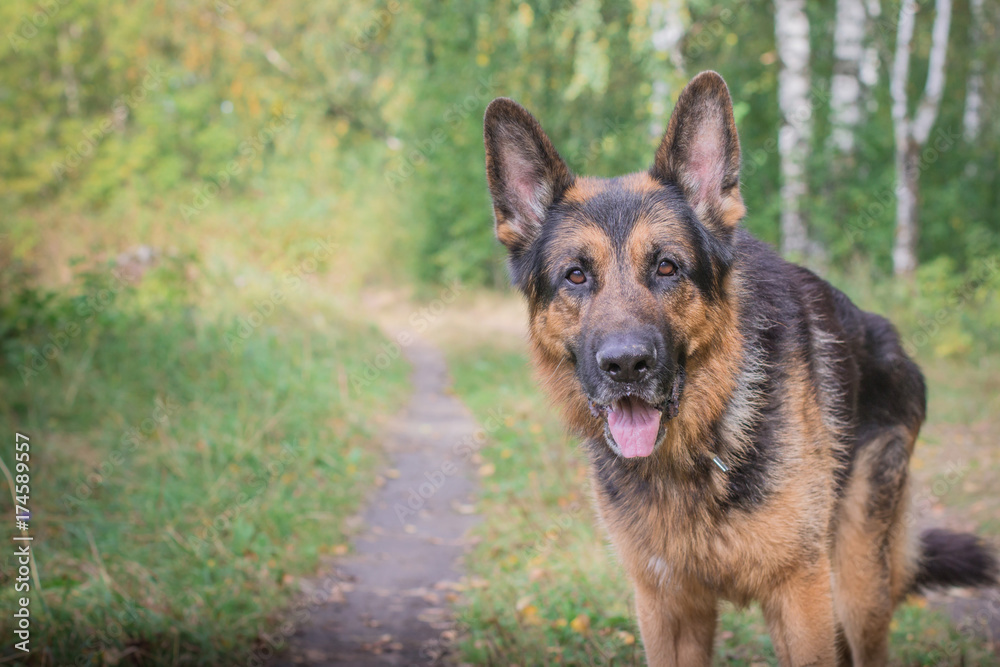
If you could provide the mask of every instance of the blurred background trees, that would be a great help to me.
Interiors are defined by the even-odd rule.
[[[0,428],[32,435],[33,523],[44,590],[45,622],[34,664],[80,663],[81,645],[92,663],[211,664],[255,650],[254,638],[271,636],[321,556],[345,551],[351,517],[379,467],[374,431],[406,395],[406,363],[397,358],[360,389],[350,380],[401,349],[380,336],[364,303],[411,304],[460,279],[463,299],[447,313],[453,341],[518,308],[497,291],[508,289],[502,248],[495,241],[483,166],[482,113],[494,96],[512,96],[536,114],[574,171],[603,177],[647,168],[684,82],[703,69],[719,70],[730,84],[743,151],[742,188],[751,232],[816,269],[864,307],[890,316],[930,380],[932,422],[924,432],[925,474],[947,469],[933,461],[971,460],[970,473],[946,500],[998,530],[995,494],[1000,352],[1000,48],[997,0],[734,0],[442,0],[129,0],[3,0],[0,14]],[[478,407],[510,405],[512,417],[491,462],[517,514],[499,520],[504,543],[519,554],[520,525],[542,526],[564,511],[562,494],[575,486],[572,447],[553,448],[561,428],[550,419],[543,436],[526,361],[486,337],[453,356],[452,371]],[[576,549],[558,550],[573,565],[552,581],[568,593],[550,600],[565,621],[608,608],[618,594],[594,553],[586,512],[575,518]],[[505,609],[515,648],[493,662],[508,663],[533,641],[550,661],[541,628],[516,625],[525,589],[539,584],[526,558],[517,577],[495,587],[515,597],[482,607],[481,632],[495,636],[496,609]],[[621,628],[635,650],[635,627],[614,613],[571,641],[576,621],[546,630],[593,659],[591,639]],[[909,652],[952,644],[915,627],[909,611],[894,642]],[[765,631],[729,633],[735,656]],[[0,568],[0,606],[14,605],[7,568]],[[476,562],[514,571],[502,548]],[[145,431],[159,405],[178,406],[167,422]],[[248,485],[258,490],[252,510],[232,515]],[[142,424],[142,443],[120,460],[122,442]],[[603,593],[581,597],[580,576],[589,576]],[[288,444],[299,454],[273,473]],[[897,209],[911,226],[898,235]]]
[[[264,235],[301,225],[335,232],[358,284],[379,280],[386,258],[420,284],[454,278],[496,287],[506,283],[500,250],[494,243],[482,172],[481,114],[492,97],[510,95],[536,113],[575,172],[608,175],[645,168],[683,82],[701,69],[718,69],[731,85],[744,152],[744,186],[751,231],[819,269],[880,276],[921,270],[960,276],[1000,250],[998,211],[1000,135],[996,105],[999,83],[996,3],[980,1],[778,0],[771,5],[671,0],[538,0],[530,2],[267,2],[252,0],[181,3],[147,0],[128,3],[14,1],[0,8],[7,35],[0,48],[0,174],[7,226],[24,228],[57,210],[117,227],[120,242],[147,242],[146,236],[175,238],[208,224],[201,211],[233,205],[247,215],[249,228]],[[264,131],[277,118],[282,129]]]

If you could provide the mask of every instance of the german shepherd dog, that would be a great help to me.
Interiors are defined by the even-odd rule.
[[[926,409],[922,372],[904,352],[894,327],[882,317],[859,310],[845,295],[811,272],[786,261],[739,226],[746,212],[739,186],[740,149],[728,88],[718,73],[702,72],[681,93],[649,171],[608,179],[573,176],[532,114],[508,98],[494,99],[485,112],[486,171],[494,209],[496,235],[508,250],[512,283],[527,296],[533,358],[540,377],[572,429],[585,439],[596,508],[631,582],[649,665],[710,665],[719,599],[760,603],[781,665],[885,665],[893,609],[911,591],[930,586],[996,584],[997,560],[976,536],[932,529],[911,540],[912,515],[908,510],[908,464]]]

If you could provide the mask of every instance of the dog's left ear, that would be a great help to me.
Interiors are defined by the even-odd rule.
[[[650,173],[655,179],[679,185],[699,219],[718,235],[727,238],[746,213],[739,187],[740,149],[729,90],[722,77],[714,71],[706,71],[693,78],[682,92],[672,113],[667,130],[657,152]]]
[[[487,178],[494,205],[497,238],[513,253],[521,252],[532,243],[540,231],[550,206],[557,201],[572,183],[573,178],[568,168],[537,121],[527,110],[509,98],[497,98],[490,103],[485,112],[484,133]]]

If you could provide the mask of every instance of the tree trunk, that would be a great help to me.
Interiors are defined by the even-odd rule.
[[[862,117],[861,100],[861,71],[866,52],[864,43],[866,34],[867,14],[863,0],[837,0],[834,35],[834,63],[830,89],[830,120],[832,128],[829,140],[830,148],[842,155],[851,155],[854,149],[855,133]]]
[[[873,92],[878,83],[880,66],[880,57],[878,45],[873,37],[875,33],[876,27],[882,16],[880,0],[866,0],[865,4],[866,14],[866,33],[868,37],[859,74],[862,86],[862,96],[865,109],[869,114],[873,114],[877,109],[877,99]]]
[[[932,30],[932,41],[928,65],[928,75],[923,94],[911,119],[908,109],[909,104],[907,89],[910,56],[917,6],[916,0],[903,0],[900,8],[894,60],[890,85],[892,100],[892,116],[894,124],[897,207],[897,215],[893,255],[894,272],[898,275],[911,275],[917,267],[917,243],[919,232],[917,203],[919,195],[920,149],[927,141],[937,115],[943,90],[951,12],[951,0],[936,0],[936,13]]]
[[[79,91],[79,85],[73,65],[74,58],[72,52],[70,28],[60,29],[57,39],[57,46],[60,63],[60,70],[68,115],[75,116],[80,114]]]
[[[658,0],[651,3],[649,9],[649,25],[651,32],[651,39],[656,57],[655,62],[656,66],[664,66],[668,63],[679,73],[683,72],[683,57],[680,47],[680,43],[686,31],[682,0]],[[669,120],[668,113],[670,107],[671,87],[670,82],[673,78],[669,72],[652,72],[650,136],[654,139],[660,139]]]
[[[919,226],[917,217],[918,207],[919,147],[910,139],[901,150],[897,146],[895,164],[897,172],[897,217],[893,255],[894,272],[898,275],[912,274],[917,264],[916,256]]]
[[[967,84],[964,115],[963,116],[963,131],[966,141],[972,143],[978,138],[981,125],[983,77],[983,62],[982,55],[979,51],[983,45],[982,37],[984,16],[983,7],[983,0],[970,0],[970,6],[972,18],[970,30],[970,40],[973,53]]]
[[[804,0],[774,0],[776,45],[781,64],[778,80],[779,105],[783,118],[778,144],[780,157],[782,211],[781,216],[781,250],[786,256],[803,258],[809,255],[810,248],[806,224],[802,214],[802,199],[807,195],[806,163],[809,153],[811,134],[812,112],[809,63],[810,55],[808,19],[804,10]]]

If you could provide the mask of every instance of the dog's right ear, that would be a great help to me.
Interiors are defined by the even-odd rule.
[[[485,112],[484,129],[487,179],[493,202],[497,237],[512,253],[526,249],[538,235],[549,207],[560,198],[573,181],[572,175],[535,118],[525,109],[509,98],[497,98],[490,103]]]

